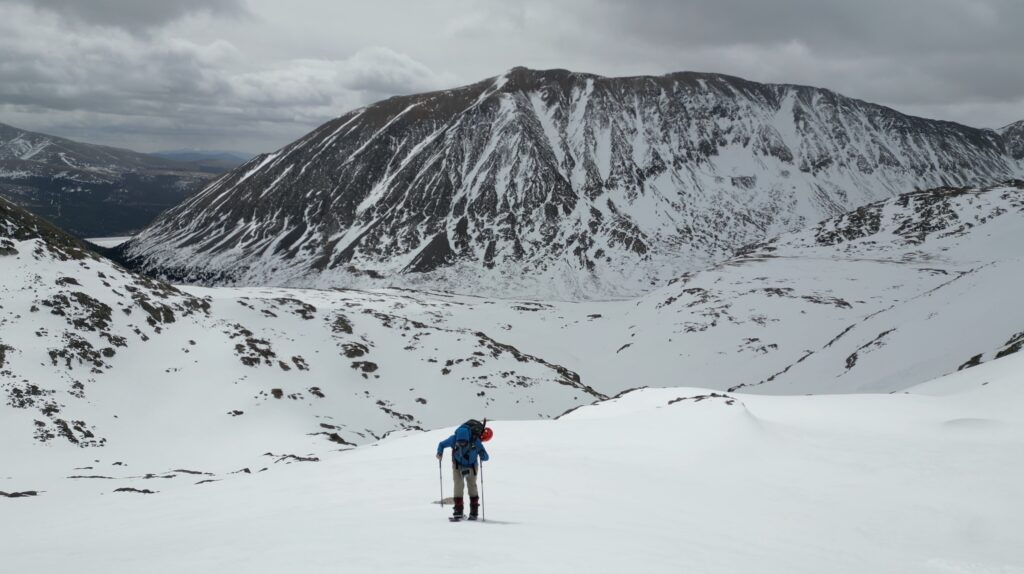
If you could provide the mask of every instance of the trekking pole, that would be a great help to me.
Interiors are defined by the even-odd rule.
[[[439,474],[440,494],[441,498],[440,499],[440,503],[443,510],[444,507],[444,490],[443,485],[442,464],[442,460],[438,458],[439,470]]]
[[[484,468],[483,459],[480,462],[480,492],[481,496],[480,500],[481,504],[481,520],[482,522],[486,521],[485,509],[484,500],[484,483],[483,466]],[[486,431],[487,418],[485,417],[483,420],[484,427]]]

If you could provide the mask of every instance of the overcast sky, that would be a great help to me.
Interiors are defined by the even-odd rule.
[[[993,128],[1024,119],[1024,46],[1017,29],[1024,20],[1024,0],[477,0],[0,0],[0,122],[84,141],[146,151],[182,148],[217,149],[257,152],[274,150],[353,108],[390,96],[465,84],[496,75],[511,67],[560,68],[610,75],[658,74],[686,70],[726,73],[764,82],[809,84],[890,106],[908,113]]]

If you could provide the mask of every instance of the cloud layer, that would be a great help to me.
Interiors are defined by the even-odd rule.
[[[220,147],[256,152],[281,145],[345,111],[392,95],[436,89],[454,80],[439,76],[412,58],[383,47],[366,47],[343,59],[302,59],[273,61],[253,70],[241,49],[220,39],[207,44],[159,35],[140,37],[114,26],[99,34],[89,27],[65,28],[62,16],[21,6],[4,7],[14,18],[0,18],[0,120],[26,128],[84,137],[87,141],[147,149],[178,147]]]
[[[17,3],[60,15],[69,19],[98,25],[119,27],[128,30],[143,30],[164,25],[191,14],[201,13],[238,16],[248,13],[242,0],[12,0],[8,3]]]
[[[356,107],[393,95],[471,83],[517,65],[566,68],[610,75],[658,74],[681,70],[722,72],[760,81],[816,85],[920,115],[992,128],[1024,118],[1024,74],[1018,73],[1024,46],[1016,37],[1016,23],[1024,21],[1024,2],[1013,0],[771,0],[648,0],[627,3],[610,0],[459,0],[351,2],[308,0],[283,3],[272,0],[0,0],[0,121],[55,134],[144,150],[199,146],[264,152],[288,143],[319,124]]]

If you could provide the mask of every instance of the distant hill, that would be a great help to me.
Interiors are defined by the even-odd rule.
[[[217,174],[230,169],[231,165],[212,162],[186,162],[117,148],[83,143],[0,124],[0,195],[16,204],[48,219],[73,234],[85,237],[126,235],[147,225],[161,212],[177,204],[204,186]]]

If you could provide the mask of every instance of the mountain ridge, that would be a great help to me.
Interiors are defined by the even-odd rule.
[[[613,79],[562,70],[537,71],[519,67],[503,75],[453,89],[395,97],[348,112],[273,153],[260,155],[168,212],[122,250],[126,262],[142,270],[177,281],[208,284],[332,287],[400,286],[504,296],[568,299],[636,296],[689,270],[726,258],[735,248],[906,191],[943,185],[987,184],[1018,176],[1023,167],[1006,153],[1003,135],[995,131],[918,118],[821,89],[781,84],[762,84],[729,76],[692,72]]]
[[[160,168],[172,171],[185,171],[187,163],[171,160],[154,155],[108,145],[87,143],[67,138],[22,129],[0,121],[0,160],[17,160],[28,161],[33,159],[40,153],[56,147],[58,150],[75,152],[85,156],[94,163],[84,162],[77,166],[70,164],[66,167],[73,169],[93,168],[100,169],[106,167],[96,152],[105,153],[107,159],[149,168]],[[23,154],[17,153],[18,143],[22,144]]]

